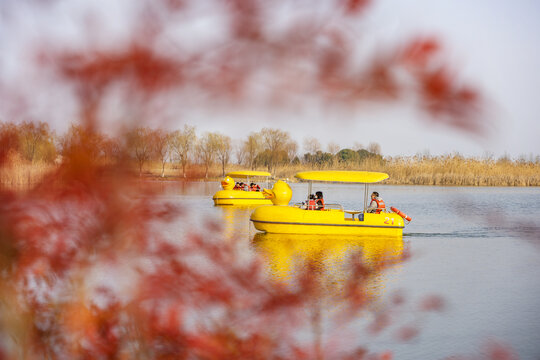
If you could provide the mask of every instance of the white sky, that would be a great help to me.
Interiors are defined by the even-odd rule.
[[[301,115],[289,113],[262,114],[234,114],[227,118],[222,115],[218,121],[206,123],[196,121],[198,116],[187,117],[186,121],[196,125],[199,131],[221,131],[233,137],[242,137],[263,127],[279,127],[290,132],[301,147],[305,137],[317,137],[325,147],[328,142],[334,142],[344,147],[352,147],[355,141],[366,146],[372,141],[380,144],[384,155],[410,155],[427,152],[433,155],[446,154],[457,152],[467,156],[482,156],[488,153],[497,157],[507,154],[514,157],[540,154],[540,63],[540,2],[530,0],[504,1],[476,0],[472,1],[392,0],[378,0],[368,12],[368,30],[375,41],[392,43],[399,39],[405,40],[418,35],[437,35],[442,39],[452,67],[486,97],[486,116],[490,119],[492,131],[484,137],[479,137],[430,121],[427,115],[410,106],[387,103],[366,105],[352,119],[344,119],[338,114],[321,114],[316,109],[311,113]],[[246,122],[244,116],[252,121]]]
[[[277,127],[289,132],[301,147],[304,137],[317,137],[325,147],[331,141],[343,147],[352,147],[355,142],[366,146],[372,142],[380,143],[383,155],[410,155],[427,152],[433,155],[458,152],[467,156],[481,156],[487,152],[499,156],[507,154],[513,157],[540,154],[540,121],[540,72],[538,68],[540,64],[540,2],[532,0],[503,1],[475,0],[471,1],[389,0],[375,0],[367,13],[364,28],[373,43],[391,44],[420,35],[437,35],[443,41],[450,63],[465,80],[476,87],[487,99],[486,116],[492,120],[492,130],[488,137],[477,137],[430,121],[426,114],[410,104],[367,104],[352,115],[315,106],[300,111],[286,110],[261,111],[258,107],[224,112],[218,106],[182,112],[182,118],[168,125],[172,128],[180,128],[185,122],[196,126],[198,135],[205,131],[220,131],[237,140],[264,127]],[[81,6],[59,1],[54,17],[49,18],[32,15],[28,10],[30,2],[17,3],[19,11],[8,11],[0,4],[0,50],[0,80],[8,83],[29,61],[20,44],[37,39],[43,28],[47,28],[60,38],[77,37],[83,31],[72,18],[74,13],[82,14]],[[115,16],[126,10],[121,4],[130,4],[130,1],[118,1],[114,7],[105,1],[108,10],[101,20],[107,28],[106,34],[113,34],[120,38],[128,35]],[[36,99],[32,106],[46,108],[53,114],[61,108],[68,108],[61,91],[54,95]],[[54,124],[61,132],[67,125],[67,121]],[[2,23],[8,15],[11,21]],[[0,118],[5,117],[0,106]],[[15,86],[33,86],[19,83]],[[16,1],[4,0],[13,5]]]

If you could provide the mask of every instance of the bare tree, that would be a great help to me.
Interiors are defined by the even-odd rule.
[[[171,144],[174,155],[180,162],[182,167],[182,174],[185,179],[186,176],[186,168],[188,164],[189,160],[189,156],[191,152],[195,147],[196,141],[195,127],[187,125],[184,126],[182,130],[178,130],[173,133],[171,137]]]
[[[19,130],[21,142],[21,151],[23,156],[29,161],[33,162],[38,154],[40,146],[52,144],[52,136],[51,136],[48,124],[43,122],[24,122],[19,126]]]
[[[353,145],[352,149],[356,151],[361,150],[364,148],[362,144],[360,142],[356,141],[355,141]]]
[[[161,177],[164,178],[165,165],[167,161],[170,157],[170,148],[169,143],[172,136],[163,130],[159,129],[152,131],[150,137],[152,145],[152,154],[160,161],[161,165]]]
[[[216,155],[218,160],[222,166],[222,176],[226,175],[225,174],[225,167],[229,162],[232,150],[231,142],[231,138],[225,135],[219,134],[215,134],[217,135],[216,140]]]
[[[303,147],[305,152],[309,153],[314,154],[322,149],[320,142],[315,138],[313,137],[308,137],[303,139]]]
[[[330,142],[327,146],[327,151],[333,155],[337,154],[339,152],[340,148],[340,147],[337,143],[333,142]]]
[[[287,154],[289,161],[292,161],[298,154],[298,145],[294,140],[290,139],[285,146]]]
[[[207,132],[202,136],[197,145],[197,153],[198,157],[202,163],[205,167],[205,178],[208,179],[208,173],[209,167],[213,164],[215,160],[218,141],[219,134],[217,133]]]
[[[142,174],[142,170],[144,163],[150,160],[152,155],[152,131],[148,128],[144,128],[140,127],[132,130],[128,132],[126,136],[127,140],[127,146],[131,156],[135,158],[138,164],[139,170],[139,176],[143,175]]]
[[[367,150],[372,153],[379,155],[381,154],[381,148],[379,144],[375,142],[371,142],[368,146]]]
[[[275,170],[275,166],[280,155],[284,153],[288,154],[289,147],[286,147],[292,143],[290,136],[288,133],[278,129],[264,128],[261,131],[261,135],[263,143],[264,150],[268,151],[269,158],[267,163],[268,171],[271,172]]]
[[[232,144],[234,154],[236,158],[236,163],[239,165],[243,164],[245,160],[245,154],[243,150],[243,142],[240,140],[233,140],[233,146]]]
[[[102,147],[104,154],[105,158],[109,161],[118,163],[124,154],[125,156],[124,150],[125,150],[119,138],[105,136]]]
[[[262,150],[262,138],[260,133],[251,133],[248,137],[244,142],[242,147],[242,151],[244,155],[245,161],[248,167],[253,171],[255,167],[255,160],[257,156]]]

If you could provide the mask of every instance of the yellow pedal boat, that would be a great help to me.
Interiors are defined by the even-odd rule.
[[[246,206],[257,205],[271,205],[272,202],[263,191],[264,189],[260,191],[247,191],[238,189],[234,189],[235,185],[235,180],[232,178],[243,179],[249,184],[251,179],[256,178],[264,178],[268,185],[268,180],[271,175],[270,173],[262,171],[236,171],[227,173],[225,178],[221,182],[223,190],[218,191],[214,194],[213,199],[215,205],[242,205]]]
[[[364,202],[364,210],[346,210],[339,204],[325,204],[324,210],[306,210],[302,203],[287,206],[292,196],[292,191],[289,185],[282,181],[277,181],[272,189],[272,198],[273,206],[265,206],[255,209],[250,218],[257,230],[269,233],[302,234],[321,234],[383,236],[401,236],[405,223],[403,216],[396,212],[367,213],[367,204],[368,184],[376,183],[388,178],[387,174],[378,172],[356,171],[311,171],[298,173],[294,176],[301,180],[309,182],[308,194],[311,194],[312,182],[332,182],[357,183],[365,185]]]

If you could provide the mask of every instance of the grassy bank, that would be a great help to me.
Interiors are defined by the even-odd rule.
[[[336,163],[332,166],[327,166],[323,168],[306,166],[305,164],[278,166],[274,173],[275,178],[294,180],[294,174],[300,171],[317,170],[357,170],[378,171],[388,173],[390,177],[385,184],[412,185],[472,186],[540,186],[540,164],[511,161],[491,161],[471,159],[456,157],[438,157],[436,158],[418,160],[412,159],[396,159],[380,161],[367,160],[360,164],[342,164]],[[192,166],[188,176],[193,179],[204,179],[204,172],[200,166]],[[209,179],[216,180],[221,179],[221,170],[214,168],[209,171]],[[165,175],[171,177],[177,177],[181,174],[180,170],[169,169]],[[158,167],[149,167],[149,173],[157,177],[160,173]],[[244,169],[244,167],[237,165],[227,166],[226,171],[230,171]]]
[[[357,170],[378,171],[388,173],[390,178],[384,183],[402,185],[431,185],[454,186],[540,186],[540,163],[512,161],[492,161],[472,159],[457,157],[438,157],[425,159],[402,158],[398,159],[380,160],[368,159],[359,164],[345,164],[336,162],[323,168],[304,164],[278,166],[274,172],[274,178],[294,180],[294,174],[300,171],[319,170]],[[5,187],[25,187],[39,182],[46,174],[55,169],[56,165],[39,162],[29,163],[16,157],[11,159],[0,170],[0,184]],[[183,178],[181,167],[173,164],[167,164],[165,170],[165,176],[161,178],[161,165],[157,163],[149,163],[144,166],[143,177],[159,180],[179,180]],[[186,179],[195,180],[218,180],[222,178],[221,167],[215,166],[209,168],[208,179],[205,178],[205,171],[202,165],[194,164],[189,166],[186,175]],[[246,168],[240,165],[229,165],[225,171],[241,170]],[[133,169],[134,175],[139,173],[134,165]],[[263,168],[256,170],[268,170]]]

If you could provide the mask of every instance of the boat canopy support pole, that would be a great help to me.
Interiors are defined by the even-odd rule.
[[[312,181],[309,181],[308,184],[308,192],[307,199],[309,199],[309,197],[312,192]]]
[[[365,184],[364,199],[364,207],[363,212],[366,212],[367,208],[368,191],[368,187],[369,187],[367,183]]]

